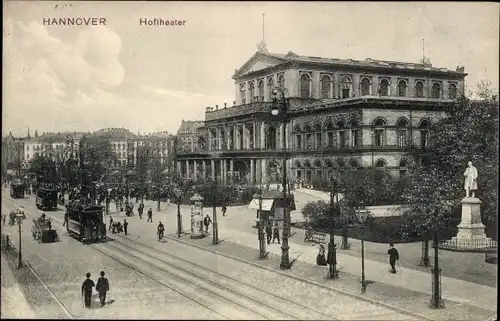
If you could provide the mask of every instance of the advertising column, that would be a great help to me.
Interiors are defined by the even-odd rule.
[[[200,238],[204,238],[203,227],[203,198],[197,192],[190,198],[191,204],[191,238],[193,239]]]

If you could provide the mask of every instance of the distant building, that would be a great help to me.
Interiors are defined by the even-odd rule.
[[[78,162],[79,158],[78,157],[79,142],[84,133],[82,132],[59,132],[55,133],[44,133],[36,137],[26,139],[24,143],[24,160],[28,163],[36,156],[43,156],[51,158],[68,159],[72,157]]]
[[[24,146],[25,138],[15,138],[10,131],[8,135],[2,138],[2,175],[6,175],[8,173],[14,174],[19,168],[25,168],[25,158],[23,154],[23,150]]]
[[[192,147],[180,146],[177,151],[178,167],[184,177],[218,177],[225,183],[234,172],[251,184],[277,182],[281,172],[283,142],[286,138],[288,155],[287,162],[288,178],[309,183],[350,168],[374,168],[388,171],[395,176],[404,175],[411,161],[407,156],[410,148],[426,148],[428,128],[445,115],[445,108],[455,100],[463,89],[466,75],[463,67],[452,70],[434,67],[429,63],[409,63],[370,59],[362,60],[326,58],[298,55],[292,52],[285,54],[274,54],[261,49],[234,73],[236,99],[232,107],[206,107],[204,126],[198,121],[199,134],[189,133]],[[272,118],[273,89],[277,87],[283,89],[288,103],[288,123],[283,137],[281,121]],[[189,122],[183,122],[180,128],[186,127]]]

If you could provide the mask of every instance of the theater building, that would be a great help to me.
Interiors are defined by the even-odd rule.
[[[317,178],[326,177],[327,173],[348,168],[375,168],[388,171],[395,176],[404,175],[410,162],[408,155],[409,149],[425,147],[427,132],[430,126],[445,115],[445,107],[456,99],[463,88],[466,74],[463,67],[452,70],[434,67],[430,64],[410,63],[369,59],[363,60],[341,59],[301,56],[291,52],[284,54],[269,53],[265,49],[257,52],[234,73],[233,77],[235,84],[235,100],[231,106],[206,107],[204,126],[198,125],[198,138],[191,138],[191,143],[177,149],[178,168],[184,177],[216,177],[226,184],[235,177],[252,184],[275,182],[279,178],[282,166],[282,141],[286,139],[288,155],[287,168],[290,179],[310,182]],[[287,127],[283,138],[281,122],[273,120],[271,113],[273,87],[282,87],[289,102]]]

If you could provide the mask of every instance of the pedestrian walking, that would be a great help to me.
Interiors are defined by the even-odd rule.
[[[151,208],[150,208],[147,213],[148,218],[147,221],[148,222],[152,222],[150,223],[154,222],[152,220],[153,213]]]
[[[127,235],[128,235],[128,223],[126,219],[124,219],[123,227],[124,231],[124,234]]]
[[[4,213],[2,217],[3,226],[6,226],[6,221],[7,215]]]
[[[211,219],[208,214],[204,217],[203,223],[205,227],[205,233],[208,233],[208,229],[210,224],[212,223]]]
[[[98,291],[100,300],[101,306],[104,306],[105,304],[106,299],[106,295],[109,290],[109,283],[108,279],[104,277],[105,273],[104,271],[101,271],[100,274],[101,277],[98,280],[96,286],[96,290]]]
[[[66,211],[64,217],[63,227],[67,225],[68,223],[68,214]]]
[[[391,242],[390,247],[387,253],[389,256],[389,262],[391,267],[391,271],[390,272],[394,274],[397,273],[395,266],[397,260],[398,262],[399,260],[399,254],[396,248],[394,248],[394,243],[393,245]]]
[[[110,215],[109,224],[109,226],[108,231],[112,230],[113,226],[113,219]]]
[[[266,232],[267,244],[270,244],[272,237],[272,231],[273,233],[271,225],[268,224],[266,227]]]
[[[273,245],[276,238],[278,242],[279,245],[280,243],[279,229],[276,226],[273,231],[273,236],[272,241]]]
[[[141,220],[142,218],[143,211],[144,209],[144,205],[142,201],[141,202],[138,207],[138,214],[140,218]]]
[[[222,208],[222,215],[225,216],[226,216],[226,213],[227,209],[226,205],[223,205]]]
[[[91,307],[92,290],[95,285],[94,281],[90,280],[91,275],[90,273],[86,273],[86,280],[83,282],[82,287],[82,295],[84,302],[84,307],[90,309]]]
[[[165,230],[164,226],[161,221],[160,221],[157,228],[158,237],[158,241],[161,241],[162,240],[164,236],[164,232]]]

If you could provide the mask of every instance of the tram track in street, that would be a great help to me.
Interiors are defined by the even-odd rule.
[[[160,265],[171,267],[175,272],[170,271],[165,268],[159,268],[165,272],[183,280],[191,285],[207,290],[211,293],[266,319],[331,320],[335,320],[334,317],[310,308],[297,302],[292,302],[280,296],[265,290],[223,274],[172,254],[131,239],[125,238],[119,236],[105,246],[112,247],[143,261],[157,266],[154,261],[158,262]],[[131,254],[132,252],[140,254]]]
[[[76,315],[75,317],[66,306],[55,294],[48,285],[40,276],[30,263],[23,259],[22,262],[29,269],[32,274],[48,293],[52,299],[56,302],[66,316],[70,319],[76,319]],[[17,202],[13,199],[9,197],[7,203],[10,204],[15,205]],[[20,250],[14,244],[10,244],[15,250],[17,252]],[[25,211],[26,217],[32,217],[31,213]],[[6,198],[3,198],[3,201],[6,201]],[[15,206],[12,207],[16,208]]]

